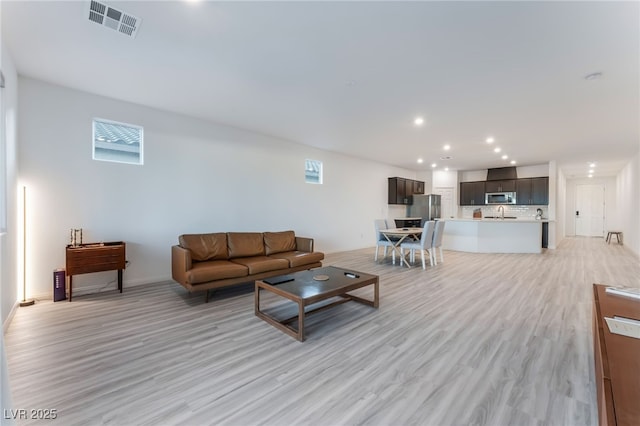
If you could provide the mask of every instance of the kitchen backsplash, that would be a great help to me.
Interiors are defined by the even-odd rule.
[[[537,213],[538,208],[542,209],[544,218],[548,218],[548,206],[544,205],[535,206],[504,205],[504,216],[514,216],[520,218],[529,218],[534,219]],[[473,211],[478,208],[481,209],[483,217],[490,216],[497,216],[501,215],[496,204],[491,206],[482,206],[478,207],[470,206],[462,206],[462,218],[473,218]]]

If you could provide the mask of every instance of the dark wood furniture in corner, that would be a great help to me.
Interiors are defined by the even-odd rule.
[[[124,242],[112,242],[85,244],[77,246],[72,246],[68,245],[66,248],[66,273],[69,278],[69,301],[72,302],[72,297],[73,275],[106,271],[117,270],[118,284],[118,288],[122,294],[123,271],[126,266],[126,246]]]
[[[640,301],[629,297],[615,295],[606,292],[606,286],[595,283],[593,287],[594,293],[593,322],[595,371],[599,420],[600,426],[623,426],[640,425],[640,339],[610,332],[605,318],[621,317],[640,321]]]

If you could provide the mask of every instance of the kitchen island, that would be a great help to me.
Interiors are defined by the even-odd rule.
[[[466,252],[489,253],[542,253],[542,224],[550,222],[548,220],[522,219],[466,219],[448,219],[444,230],[443,249]]]

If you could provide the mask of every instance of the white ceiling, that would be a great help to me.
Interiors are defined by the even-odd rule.
[[[87,21],[87,1],[2,1],[2,34],[20,74],[98,94],[206,119],[330,150],[416,170],[430,169],[432,161],[457,171],[507,166],[484,140],[491,135],[506,154],[523,166],[556,160],[568,177],[586,176],[588,160],[598,162],[596,176],[613,175],[640,149],[640,10],[638,2],[262,2],[109,1],[105,3],[143,19],[135,40]],[[414,127],[413,118],[423,115],[426,125]],[[586,74],[602,72],[602,79],[585,80]],[[441,149],[445,143],[452,145],[448,153]]]

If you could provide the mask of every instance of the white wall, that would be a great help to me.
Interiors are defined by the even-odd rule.
[[[0,45],[1,49],[1,61],[0,66],[5,78],[5,87],[2,91],[2,104],[0,114],[0,159],[3,163],[0,169],[4,175],[6,187],[6,198],[2,204],[6,203],[6,232],[0,235],[0,317],[4,326],[8,325],[8,319],[12,312],[18,299],[17,288],[17,263],[14,254],[17,249],[17,242],[19,234],[16,211],[17,147],[17,133],[18,79],[15,67],[7,49]]]
[[[604,186],[605,190],[605,206],[604,231],[617,227],[618,219],[617,209],[616,181],[616,177],[603,177],[599,178],[596,177],[592,178],[566,179],[565,218],[565,236],[575,236],[576,189],[578,185],[584,184],[589,185],[595,185],[600,184]]]
[[[432,174],[432,188],[452,188],[456,189],[456,193],[457,195],[458,181],[458,174],[453,171],[434,171]]]
[[[0,204],[5,210],[6,232],[0,234],[0,318],[4,329],[0,337],[0,409],[4,414],[6,410],[13,408],[4,345],[4,332],[8,327],[12,318],[18,297],[17,290],[17,265],[15,256],[17,240],[16,201],[17,147],[16,127],[17,129],[18,80],[15,66],[9,53],[0,39],[0,68],[5,78],[5,88],[1,89],[0,102],[0,162],[0,171],[3,175],[6,192],[6,197]],[[12,420],[3,415],[0,422],[3,426],[14,424]]]
[[[562,170],[558,169],[557,182],[557,194],[556,201],[557,199],[556,218],[556,244],[559,245],[566,235],[567,206],[566,203],[567,192],[566,187],[566,178]]]
[[[617,226],[623,233],[625,246],[632,250],[636,255],[640,256],[640,154],[637,154],[616,177],[616,181],[618,209],[618,221]]]
[[[550,176],[551,171],[554,165],[550,163],[548,164],[543,164],[527,166],[516,166],[517,178],[524,178],[543,177]]]
[[[27,185],[30,196],[29,234],[36,238],[31,244],[28,283],[34,294],[51,296],[52,270],[64,266],[64,247],[69,241],[69,228],[84,228],[84,242],[126,240],[129,264],[125,274],[125,286],[170,279],[170,246],[177,243],[178,234],[195,232],[295,230],[297,234],[315,238],[317,250],[332,252],[374,246],[374,218],[394,216],[387,204],[387,177],[392,176],[412,176],[414,172],[316,149],[242,130],[68,89],[27,78],[20,78],[20,183]],[[96,161],[91,160],[91,119],[97,117],[144,126],[144,167]],[[74,276],[74,292],[113,281],[109,288],[115,288],[115,272]],[[304,158],[324,161],[324,185],[313,185],[304,183]]]
[[[463,182],[486,181],[488,171],[486,170],[463,171],[458,172],[458,182]]]

